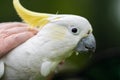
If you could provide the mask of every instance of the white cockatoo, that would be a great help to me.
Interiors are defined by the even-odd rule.
[[[39,31],[36,35],[25,42],[8,53],[9,54],[0,59],[0,80],[38,80],[36,79],[42,80],[42,78],[48,76],[51,72],[55,70],[56,66],[62,61],[69,57],[73,52],[79,53],[85,51],[85,52],[94,51],[95,49],[95,40],[93,35],[92,34],[92,28],[88,20],[80,16],[75,15],[71,15],[65,14],[67,15],[50,14],[33,12],[28,10],[21,6],[19,0],[13,0],[13,3],[16,10],[18,14],[23,20],[24,22],[28,24],[32,27],[36,27]]]

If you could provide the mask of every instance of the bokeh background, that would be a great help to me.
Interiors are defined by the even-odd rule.
[[[52,80],[120,80],[120,0],[21,0],[21,4],[26,8],[33,11],[40,12],[58,14],[73,14],[82,16],[88,19],[90,22],[93,28],[93,32],[96,39],[97,48],[95,53],[91,55],[92,54],[81,54],[77,56],[74,54],[67,60],[66,61],[64,65],[60,66],[59,65],[58,72],[53,75],[53,76]],[[12,0],[0,0],[0,22],[7,22],[22,21],[16,13],[14,9],[12,4]]]

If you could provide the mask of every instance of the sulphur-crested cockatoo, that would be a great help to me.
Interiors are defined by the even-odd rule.
[[[0,76],[1,80],[37,80],[37,78],[40,80],[42,80],[43,75],[44,77],[49,75],[51,71],[54,71],[56,67],[59,63],[67,58],[74,52],[79,53],[83,51],[89,52],[90,51],[94,51],[95,47],[95,40],[93,35],[92,34],[92,28],[88,20],[80,16],[75,15],[71,15],[65,14],[67,15],[62,15],[50,14],[33,12],[28,10],[21,6],[21,5],[19,2],[19,0],[13,0],[13,3],[16,10],[18,14],[23,20],[25,22],[31,26],[31,27],[35,27],[39,29],[39,32],[33,37],[28,40],[24,43],[14,49],[5,56],[4,57],[0,59]]]

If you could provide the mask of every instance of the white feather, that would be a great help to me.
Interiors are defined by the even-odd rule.
[[[78,16],[68,15],[64,15],[58,20],[51,21],[51,22],[43,27],[39,32],[39,33],[30,39],[13,50],[6,56],[0,60],[1,61],[3,61],[6,66],[5,67],[5,71],[3,71],[0,73],[5,72],[4,77],[3,79],[6,80],[16,80],[20,79],[25,80],[35,80],[35,78],[41,77],[41,73],[43,76],[47,76],[51,71],[53,71],[59,62],[70,56],[77,44],[80,40],[82,38],[87,34],[88,30],[92,30],[90,25],[87,20],[83,18]],[[71,26],[78,27],[79,27],[80,31],[81,32],[77,35],[72,34],[71,30]],[[0,63],[0,69],[4,70],[3,67],[3,62],[2,65]]]

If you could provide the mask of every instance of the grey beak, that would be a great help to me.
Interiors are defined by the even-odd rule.
[[[79,53],[91,53],[95,52],[96,46],[96,42],[94,37],[93,34],[88,35],[90,36],[84,38],[80,40],[76,48],[76,51]]]

